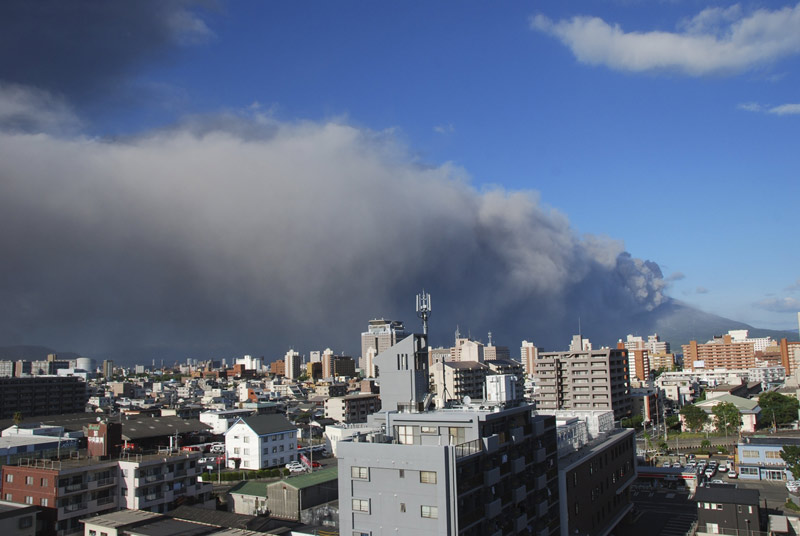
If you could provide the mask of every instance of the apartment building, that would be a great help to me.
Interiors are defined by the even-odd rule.
[[[45,526],[45,533],[63,535],[83,533],[79,519],[124,508],[131,508],[159,512],[167,511],[179,497],[189,497],[202,503],[210,497],[211,485],[197,482],[199,453],[164,453],[155,455],[139,455],[131,458],[101,460],[86,457],[54,461],[38,459],[21,459],[16,466],[2,466],[2,488],[0,492],[4,500],[17,503],[40,506]]]
[[[378,430],[359,441],[342,441],[338,443],[339,479],[339,534],[380,534],[383,527],[390,527],[405,535],[454,535],[535,534],[541,536],[559,534],[559,500],[555,419],[549,416],[532,416],[529,406],[484,410],[468,407],[449,410],[414,413],[383,412],[385,435]]]
[[[573,339],[569,352],[539,352],[536,363],[537,389],[535,394],[536,408],[543,411],[551,411],[565,409],[590,410],[609,409],[613,411],[616,419],[628,417],[631,413],[630,386],[628,372],[628,360],[626,350],[606,348],[592,351],[590,343],[577,334]]]
[[[11,418],[16,412],[20,412],[27,418],[42,415],[49,415],[84,412],[88,398],[85,382],[76,377],[40,376],[22,378],[14,377],[0,378],[0,419]]]
[[[721,369],[744,370],[756,367],[755,347],[753,342],[745,340],[736,342],[729,333],[721,337],[717,337],[705,344],[700,344],[693,340],[687,345],[682,345],[684,360],[684,368],[693,371],[700,369],[707,370]]]
[[[613,428],[613,414],[609,412],[575,412],[568,414],[556,411],[559,458],[559,483],[561,536],[579,534],[608,535],[633,508],[629,491],[637,477],[635,431],[631,429]]]
[[[281,414],[266,414],[238,419],[228,430],[225,434],[225,446],[226,456],[229,462],[238,463],[240,468],[253,470],[271,467],[282,467],[287,463],[297,460],[297,439],[298,429]]]
[[[781,359],[781,363],[786,371],[786,375],[789,376],[793,375],[800,367],[800,342],[791,342],[784,338],[779,343]]]
[[[484,393],[486,376],[489,370],[487,365],[474,361],[448,361],[434,364],[430,370],[431,392],[435,394],[436,407],[444,407],[451,401],[461,401],[467,396],[474,399],[484,399]]]
[[[367,422],[368,416],[380,410],[381,404],[379,395],[367,393],[360,393],[345,396],[328,398],[324,403],[325,409],[325,417],[341,423],[362,423]]]

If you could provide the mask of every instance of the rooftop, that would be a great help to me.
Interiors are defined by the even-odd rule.
[[[294,431],[298,428],[281,414],[266,414],[239,419],[253,430],[258,436],[288,431]]]
[[[134,523],[138,523],[152,519],[163,517],[159,514],[142,510],[121,510],[119,511],[90,518],[85,518],[82,522],[109,528],[115,528],[125,526]]]
[[[311,473],[307,473],[296,476],[286,478],[271,484],[285,484],[297,489],[302,489],[335,480],[338,478],[338,469],[337,465],[332,467],[328,467]]]
[[[252,496],[262,497],[266,497],[268,482],[260,481],[242,481],[231,488],[228,493],[233,493]]]
[[[728,504],[759,505],[759,492],[755,489],[743,489],[730,486],[723,487],[698,487],[695,493],[693,500],[697,502],[711,502]]]

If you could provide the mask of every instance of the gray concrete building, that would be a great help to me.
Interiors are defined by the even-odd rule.
[[[384,433],[379,432],[362,436],[356,441],[343,441],[338,443],[340,534],[380,534],[389,528],[405,535],[481,535],[520,534],[553,535],[559,533],[559,501],[555,418],[548,416],[532,416],[529,405],[513,408],[478,409],[466,407],[458,409],[416,413],[385,413]]]
[[[565,409],[589,410],[612,409],[617,420],[630,416],[631,412],[630,385],[626,350],[605,348],[597,350],[592,350],[590,344],[577,334],[573,339],[569,352],[539,352],[536,361],[537,391],[535,395],[536,409],[544,411],[551,411]]]

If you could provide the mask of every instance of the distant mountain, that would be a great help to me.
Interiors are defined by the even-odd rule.
[[[681,345],[693,340],[703,343],[730,330],[747,329],[751,337],[771,337],[776,340],[786,338],[791,341],[800,340],[797,331],[786,331],[762,329],[737,321],[701,311],[677,300],[669,300],[654,310],[633,314],[613,314],[600,308],[583,314],[583,335],[591,340],[594,346],[615,346],[619,339],[624,339],[628,333],[644,337],[656,333],[664,340],[671,343],[673,352],[682,353]],[[196,344],[168,346],[120,347],[87,354],[77,354],[72,352],[59,352],[44,346],[16,346],[0,347],[0,360],[44,360],[49,353],[56,353],[68,359],[76,358],[82,355],[98,360],[111,359],[118,365],[149,364],[153,361],[159,366],[162,362],[169,366],[176,362],[185,362],[186,358],[208,359],[233,358],[249,353],[255,355],[269,355],[261,348],[244,346],[238,347],[221,345],[217,347]],[[562,351],[567,349],[570,339],[577,331],[578,326],[569,326],[557,321],[552,325],[539,324],[532,329],[523,310],[506,316],[508,320],[506,328],[501,335],[496,329],[497,340],[511,348],[513,356],[520,341],[533,333],[535,343],[547,351]],[[310,346],[326,347],[324,339],[307,341]],[[352,338],[354,346],[358,340],[358,333],[354,333]],[[448,341],[440,341],[446,345],[453,344]],[[354,356],[359,350],[352,350]]]
[[[680,346],[692,340],[704,343],[711,339],[716,335],[726,334],[729,330],[748,329],[750,337],[771,337],[776,340],[786,338],[791,341],[800,341],[797,331],[787,331],[756,328],[745,323],[701,311],[676,300],[671,300],[656,309],[633,319],[636,330],[636,334],[644,336],[648,334],[658,333],[661,339],[671,343],[673,352],[681,353]]]
[[[43,346],[19,345],[15,346],[0,347],[0,360],[25,360],[30,361],[45,360],[49,354],[57,353],[59,357],[65,359],[76,359],[81,356],[73,352],[60,352]]]

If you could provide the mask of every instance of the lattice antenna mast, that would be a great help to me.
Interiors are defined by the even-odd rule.
[[[431,313],[431,299],[430,294],[425,292],[423,288],[422,293],[416,296],[416,312],[418,317],[422,319],[423,325],[423,334],[427,336],[428,334],[428,319]]]

